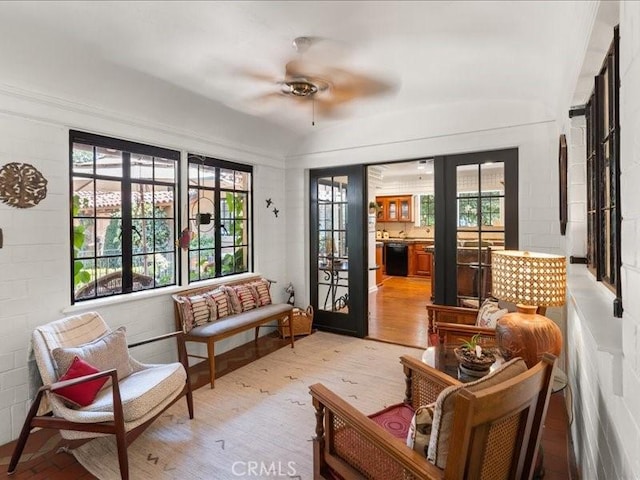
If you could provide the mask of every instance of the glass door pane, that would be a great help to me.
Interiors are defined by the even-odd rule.
[[[505,181],[504,162],[486,162],[473,164],[460,165],[456,166],[456,185],[457,219],[456,238],[457,246],[456,259],[457,301],[458,305],[475,308],[491,293],[491,249],[504,249],[505,231],[504,185]]]
[[[347,210],[348,176],[330,176],[318,178],[317,185],[317,204],[318,226],[317,235],[318,269],[317,288],[318,306],[320,310],[349,314],[349,263],[347,243]]]

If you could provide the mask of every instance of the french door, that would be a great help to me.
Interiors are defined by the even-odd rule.
[[[434,300],[435,304],[442,304],[475,307],[491,294],[491,252],[495,250],[518,249],[518,149],[503,150],[437,157],[434,162],[434,172],[436,180],[436,197],[435,206],[436,222]]]
[[[367,310],[367,282],[368,278],[366,233],[365,194],[366,168],[360,165],[314,170],[310,170],[310,269],[311,303],[314,308],[314,326],[319,329],[363,338],[368,333]]]

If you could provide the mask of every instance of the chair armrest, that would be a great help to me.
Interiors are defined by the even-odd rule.
[[[35,399],[31,407],[29,415],[31,417],[35,416],[38,411],[44,392],[48,390],[54,393],[61,388],[83,383],[103,377],[108,376],[112,378],[111,389],[113,412],[113,420],[115,425],[124,432],[124,418],[122,402],[120,393],[117,373],[117,369],[110,369],[104,371],[60,382],[56,382],[44,386],[39,389]],[[84,419],[81,423],[92,423],[90,419]],[[79,421],[79,418],[74,421]]]
[[[132,348],[143,345],[166,339],[175,337],[184,336],[184,333],[181,331],[177,331],[168,333],[137,342],[128,345],[128,348]]]
[[[178,351],[178,357],[180,362],[183,366],[188,375],[189,371],[189,367],[187,354],[185,341],[184,336],[184,332],[180,331],[176,331],[161,335],[145,340],[133,343],[127,346],[128,348],[132,348],[154,342],[171,338],[176,338]]]
[[[107,370],[67,380],[56,382],[42,386],[39,390],[46,391],[50,391],[54,392],[59,389],[83,383],[107,376],[110,376],[113,382],[117,382],[117,372],[115,368]]]
[[[406,378],[405,402],[411,405],[415,410],[420,406],[429,404],[435,402],[441,391],[450,386],[460,385],[461,382],[413,357],[407,356],[401,356],[400,361],[403,366]]]
[[[314,440],[314,471],[322,475],[327,467],[345,478],[357,478],[368,475],[374,475],[382,470],[398,472],[397,479],[405,476],[423,479],[444,479],[444,472],[427,461],[425,457],[414,451],[322,384],[310,385],[310,391],[316,411],[316,436]]]
[[[476,321],[478,310],[473,308],[459,307],[447,305],[435,305],[431,304],[426,306],[428,317],[429,329],[432,333],[437,330],[437,324],[441,322],[464,324],[470,325],[474,325]]]
[[[472,325],[468,325],[445,323],[439,323],[437,326],[438,335],[443,345],[453,345],[460,344],[477,334],[480,335],[479,341],[482,346],[496,346],[497,344],[495,329],[484,327],[479,327]]]

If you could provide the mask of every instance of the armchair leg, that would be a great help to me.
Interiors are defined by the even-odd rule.
[[[27,440],[31,432],[31,422],[36,415],[40,405],[43,393],[43,391],[39,390],[31,406],[24,423],[19,437],[13,452],[7,471],[8,475],[12,475],[16,469],[20,458],[26,445]]]
[[[127,443],[127,439],[123,427],[121,432],[119,427],[116,433],[116,439],[118,455],[119,466],[122,480],[129,480],[128,462]]]
[[[118,383],[115,380],[112,385],[114,413],[115,436],[116,438],[119,466],[122,480],[128,480],[129,478],[128,459],[127,448],[129,440],[127,439],[127,435],[124,424],[124,417],[119,387]]]

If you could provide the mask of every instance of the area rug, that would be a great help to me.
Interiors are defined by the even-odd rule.
[[[215,389],[201,388],[194,392],[195,419],[189,420],[184,399],[175,404],[159,418],[128,448],[130,479],[141,480],[186,479],[219,480],[245,478],[287,478],[305,480],[313,478],[312,441],[315,429],[315,414],[308,388],[311,384],[322,383],[367,415],[404,400],[404,374],[398,358],[405,354],[420,358],[423,350],[378,342],[317,332],[296,342],[295,349],[284,347],[216,380]],[[114,437],[102,437],[91,441],[74,450],[73,454],[84,467],[101,480],[120,479]]]

